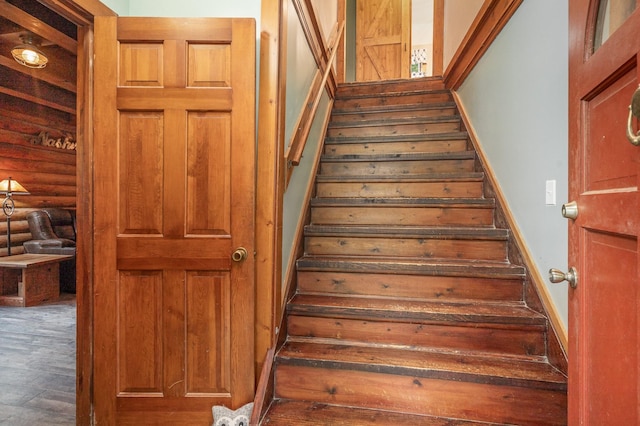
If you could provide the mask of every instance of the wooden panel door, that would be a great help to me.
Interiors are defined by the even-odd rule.
[[[98,424],[212,424],[211,405],[241,406],[254,398],[253,348],[254,300],[254,220],[255,22],[248,19],[95,18],[95,174],[94,337],[95,417]],[[250,255],[235,262],[231,255],[242,246]]]
[[[638,187],[640,183],[640,147],[631,145],[625,136],[631,98],[640,81],[640,13],[635,0],[576,0],[570,2],[570,151],[570,198],[578,204],[578,218],[569,224],[569,262],[578,269],[579,278],[576,290],[569,289],[569,423],[573,425],[636,425],[640,423],[638,391],[640,376],[638,355],[640,342],[638,325],[640,313],[638,275],[640,219],[638,212]]]
[[[356,23],[356,81],[372,81],[405,78],[409,78],[410,74],[411,40],[411,0],[357,0]]]

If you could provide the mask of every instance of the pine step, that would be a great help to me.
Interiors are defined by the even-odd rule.
[[[375,107],[357,110],[340,110],[336,109],[332,110],[331,120],[330,121],[332,125],[337,123],[352,122],[357,122],[373,120],[434,117],[438,117],[455,115],[457,111],[455,103],[451,102],[438,103],[418,105],[403,105],[379,107]]]
[[[410,415],[390,412],[389,411],[357,408],[349,406],[339,406],[312,402],[277,399],[273,403],[260,425],[279,426],[306,425],[321,426],[389,426],[393,425],[414,426],[488,426],[487,423],[482,423],[438,417]]]
[[[330,404],[382,410],[417,415],[427,415],[499,423],[542,426],[566,424],[566,413],[567,393],[562,391],[444,380],[433,378],[422,378],[382,373],[364,373],[357,371],[344,370],[332,375],[332,369],[304,366],[279,365],[276,373],[275,398],[307,400]]]
[[[442,91],[446,89],[442,78],[434,77],[428,78],[412,79],[408,80],[404,79],[379,81],[359,82],[340,84],[336,92],[336,98],[343,99],[345,98],[356,97],[402,96],[404,94],[411,94],[417,91],[424,93],[430,91]]]
[[[565,391],[567,390],[567,377],[548,363],[544,358],[537,360],[506,358],[492,356],[434,351],[422,351],[374,346],[361,346],[341,345],[291,340],[284,345],[277,354],[277,364],[335,369],[339,375],[341,370],[349,370],[458,381]]]
[[[325,145],[341,144],[368,143],[382,143],[415,142],[420,142],[424,141],[428,142],[433,141],[462,140],[466,141],[468,137],[468,133],[463,131],[457,131],[455,132],[449,132],[421,135],[397,135],[377,137],[349,137],[325,138]],[[399,154],[408,153],[412,153],[410,152],[400,151]]]
[[[382,141],[374,138],[343,138],[325,139],[324,154],[333,156],[356,155],[392,155],[404,153],[438,153],[463,152],[468,150],[468,142],[466,137],[453,137],[444,136],[450,134],[439,134],[434,138],[417,138],[417,140],[413,140],[406,138],[384,138]]]
[[[458,174],[402,177],[384,176],[377,177],[359,176],[340,177],[336,176],[316,176],[316,197],[321,198],[446,198],[479,198],[483,196],[483,173],[460,173]]]
[[[471,198],[341,198],[313,198],[311,202],[311,224],[340,225],[390,225],[413,226],[441,226],[492,227],[494,223],[494,211],[495,203],[494,199]]]
[[[458,302],[424,301],[359,297],[354,297],[296,294],[287,305],[287,310],[290,315],[300,315],[339,319],[361,319],[375,321],[402,322],[420,323],[441,322],[472,324],[500,324],[542,326],[546,326],[546,318],[521,303]]]
[[[321,158],[319,174],[324,175],[357,176],[384,176],[393,175],[397,176],[420,175],[432,173],[446,173],[473,172],[475,168],[475,152],[470,151],[462,152],[416,154],[376,155],[352,155],[334,156],[325,154]]]
[[[411,257],[423,258],[507,261],[508,230],[492,228],[433,228],[402,226],[351,226],[307,225],[305,229],[305,255],[384,256]]]
[[[430,275],[414,275],[398,273],[370,272],[349,272],[299,269],[297,273],[297,291],[301,294],[336,295],[423,300],[468,301],[472,300],[481,301],[498,301],[517,302],[523,300],[523,278],[505,278],[498,276],[489,278]]]
[[[303,256],[297,260],[296,267],[297,271],[320,271],[349,272],[356,273],[361,272],[391,274],[422,275],[428,275],[440,277],[464,277],[510,279],[525,279],[525,271],[524,267],[504,262],[497,262],[458,260],[446,260],[415,259],[406,259],[394,257],[350,257],[346,256],[332,257]]]
[[[387,120],[377,121],[330,123],[327,132],[327,137],[331,138],[344,137],[372,137],[393,136],[399,134],[404,136],[413,135],[438,134],[443,133],[460,131],[461,121],[459,116],[452,116],[448,117],[430,117],[418,119]]]
[[[363,109],[387,106],[404,105],[409,104],[414,105],[418,105],[448,102],[452,102],[453,98],[450,91],[446,90],[425,90],[421,91],[389,93],[368,94],[359,96],[343,97],[337,97],[334,103],[334,108],[341,110],[359,110]]]

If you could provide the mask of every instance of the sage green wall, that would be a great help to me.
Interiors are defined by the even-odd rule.
[[[289,0],[287,23],[287,71],[286,94],[285,143],[287,147],[294,132],[300,112],[304,109],[306,98],[317,71],[317,67],[313,55],[310,50],[293,4]],[[313,176],[315,155],[318,145],[321,141],[323,120],[329,104],[326,92],[319,107],[307,141],[301,162],[294,170],[289,184],[284,195],[282,249],[282,263],[283,279],[287,278],[288,268],[293,247],[295,243],[297,224],[303,217],[305,207],[304,203],[307,188]],[[334,16],[334,23],[338,17]]]
[[[567,270],[567,222],[561,215],[561,206],[568,198],[568,2],[555,0],[524,1],[458,92],[492,168],[503,191],[514,217],[542,277],[546,278],[551,267]],[[568,320],[568,294],[566,284],[545,283],[558,312],[566,327]],[[557,180],[557,205],[545,205],[545,180]]]

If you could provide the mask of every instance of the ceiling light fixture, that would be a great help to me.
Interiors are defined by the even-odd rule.
[[[22,44],[14,47],[11,51],[13,58],[19,63],[30,68],[44,68],[48,61],[48,57],[40,50],[39,50],[34,39],[34,36],[30,34],[21,36]]]

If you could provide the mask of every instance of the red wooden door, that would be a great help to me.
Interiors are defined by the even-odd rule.
[[[97,424],[150,424],[211,425],[211,405],[239,406],[254,399],[253,341],[254,306],[253,255],[243,259],[239,246],[252,255],[254,248],[254,209],[255,25],[252,19],[109,18],[95,20],[95,119],[94,294],[94,395],[95,417]]]
[[[640,229],[638,195],[640,160],[640,148],[631,145],[625,136],[631,98],[640,81],[640,15],[635,0],[571,0],[570,5],[570,125],[570,198],[578,203],[578,217],[569,224],[569,262],[577,268],[579,276],[577,288],[569,290],[569,422],[573,425],[636,425],[640,423],[638,391],[639,377],[639,321],[638,236]]]
[[[356,81],[372,81],[405,78],[409,78],[410,74],[411,40],[411,0],[357,0],[356,25]]]

